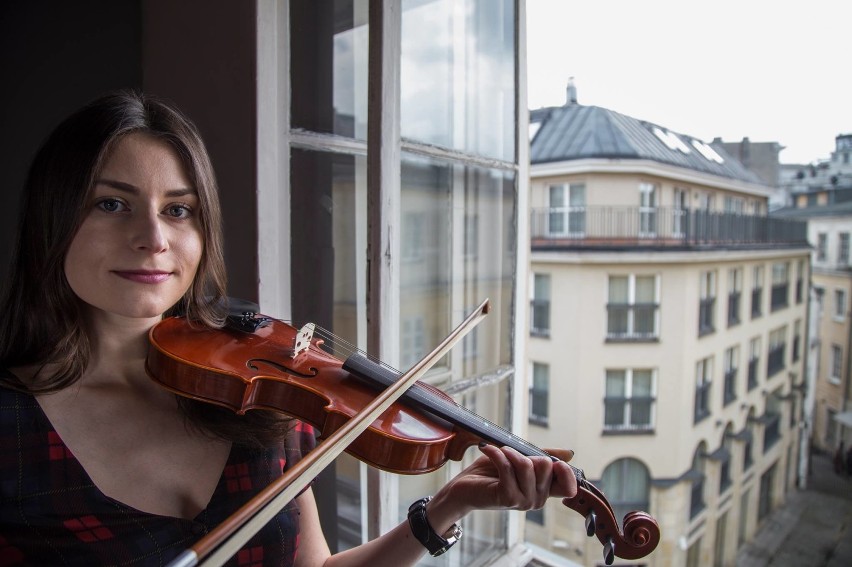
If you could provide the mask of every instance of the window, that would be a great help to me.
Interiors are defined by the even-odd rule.
[[[841,384],[842,363],[843,353],[842,349],[839,345],[833,344],[831,346],[831,357],[829,381],[830,381],[836,384]]]
[[[797,263],[797,275],[795,292],[796,300],[797,305],[802,303],[804,298],[805,265],[805,261],[800,259]]]
[[[654,371],[649,369],[607,369],[606,373],[604,425],[605,431],[626,431],[649,430],[653,428],[655,393],[655,386]]]
[[[705,469],[706,463],[706,446],[703,441],[697,448],[693,456],[692,465],[690,471],[692,479],[690,510],[690,519],[694,518],[705,508],[704,487],[706,473]]]
[[[772,509],[774,489],[773,486],[775,483],[775,471],[778,464],[773,464],[768,470],[761,475],[759,486],[758,509],[757,514],[759,522],[768,516]]]
[[[730,467],[731,461],[731,455],[733,432],[733,427],[729,423],[723,436],[722,446],[719,451],[720,475],[719,494],[721,494],[731,486],[732,480]]]
[[[788,306],[788,293],[789,263],[783,262],[778,263],[773,263],[772,269],[771,312]]]
[[[713,362],[713,358],[709,357],[699,361],[696,365],[696,386],[694,416],[694,422],[697,423],[710,415],[710,397],[712,380]]]
[[[534,274],[532,287],[533,295],[531,299],[531,334],[535,336],[549,336],[550,330],[550,315],[551,277],[547,274]]]
[[[728,327],[740,324],[740,307],[742,291],[742,282],[743,272],[742,268],[729,269],[728,278]]]
[[[818,233],[817,237],[816,256],[816,260],[821,262],[826,260],[827,254],[827,233]]]
[[[801,351],[801,331],[802,321],[797,319],[794,323],[794,327],[792,349],[792,362],[796,362],[800,359]]]
[[[751,339],[749,345],[749,361],[747,383],[748,392],[757,387],[758,383],[758,375],[761,347],[761,339],[759,336]]]
[[[518,59],[515,2],[466,3],[463,10],[450,2],[400,1],[389,18],[383,3],[342,1],[338,2],[290,2],[285,18],[265,18],[260,41],[289,39],[282,52],[300,54],[284,66],[266,65],[260,70],[268,86],[258,103],[282,113],[283,119],[260,124],[281,147],[258,167],[265,176],[286,162],[290,174],[279,182],[258,182],[262,231],[282,225],[291,239],[289,250],[261,250],[262,282],[286,282],[282,309],[295,320],[314,320],[363,349],[394,358],[398,366],[437,344],[462,318],[464,307],[489,295],[493,299],[488,328],[480,326],[465,348],[452,349],[423,380],[441,387],[456,385],[456,396],[473,411],[500,425],[528,408],[513,406],[511,392],[521,384],[525,368],[503,374],[507,378],[488,384],[462,380],[511,365],[519,356],[515,311],[527,305],[511,306],[520,270],[517,255],[517,190],[529,181],[519,177],[516,139],[526,141],[518,119],[529,112],[516,106],[517,82],[527,63]],[[355,526],[328,543],[342,549],[382,525],[395,525],[404,513],[386,493],[399,494],[399,503],[407,503],[444,485],[454,472],[450,466],[415,478],[388,474],[368,484],[357,461],[328,471],[331,489],[317,492],[324,525]],[[515,516],[500,512],[480,519],[473,513],[455,556],[462,565],[513,546]],[[262,302],[272,300],[278,285],[261,285]],[[325,285],[292,275],[320,271]],[[268,17],[276,2],[258,3],[258,17]],[[361,523],[358,511],[369,507],[371,521]],[[284,133],[274,127],[277,122],[293,127]],[[274,67],[290,75],[269,77]],[[276,29],[277,22],[286,22],[290,29]],[[278,234],[270,242],[288,242]]]
[[[764,268],[761,264],[753,267],[753,279],[751,299],[751,315],[752,319],[760,317],[762,314],[762,294],[764,282]]]
[[[619,521],[628,513],[635,510],[647,510],[649,505],[650,487],[650,475],[646,466],[641,462],[632,458],[623,458],[614,462],[605,468],[601,478],[601,490],[605,492],[607,498],[613,509],[615,518]]]
[[[743,463],[743,471],[747,471],[754,463],[753,454],[754,421],[753,409],[747,418],[744,430]]]
[[[640,200],[639,209],[639,237],[652,237],[656,236],[657,230],[657,186],[654,184],[642,182],[639,187]]]
[[[659,317],[659,277],[655,275],[625,275],[623,276],[609,276],[608,282],[607,327],[607,340],[653,340],[658,337]]]
[[[532,366],[532,381],[529,392],[529,421],[534,424],[545,426],[548,424],[549,388],[549,365],[534,362]]]
[[[698,334],[701,336],[711,333],[715,331],[714,322],[716,291],[716,271],[706,271],[701,274],[700,285],[699,324]]]
[[[549,235],[554,236],[581,236],[585,234],[586,222],[586,189],[585,184],[574,183],[570,184],[549,185]]]
[[[672,211],[672,236],[676,238],[685,236],[687,226],[688,205],[689,201],[688,196],[689,194],[687,189],[674,188],[674,203]]]
[[[834,320],[838,321],[842,321],[845,319],[846,307],[846,291],[842,289],[835,289],[834,298],[834,309],[833,316]]]
[[[770,332],[769,337],[769,347],[767,367],[767,378],[772,377],[783,369],[785,365],[785,348],[787,327],[785,326]]]
[[[839,233],[839,245],[837,262],[842,267],[849,265],[850,249],[850,234],[847,232]]]
[[[734,346],[725,350],[724,359],[725,372],[724,377],[723,405],[727,405],[737,399],[736,390],[736,386],[739,362],[739,346]]]

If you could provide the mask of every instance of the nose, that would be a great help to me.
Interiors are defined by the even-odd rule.
[[[168,248],[168,240],[166,232],[166,228],[156,212],[152,212],[139,215],[134,221],[131,243],[136,250],[157,253],[164,251]]]

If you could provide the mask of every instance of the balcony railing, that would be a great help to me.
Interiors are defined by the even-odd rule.
[[[660,207],[574,206],[568,208],[534,208],[531,213],[531,235],[533,248],[554,246],[585,247],[639,246],[701,247],[776,244],[807,244],[807,225],[803,221],[774,217]]]

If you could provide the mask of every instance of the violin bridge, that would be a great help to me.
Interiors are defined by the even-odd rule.
[[[294,340],[294,344],[292,358],[296,358],[300,354],[308,349],[314,333],[315,328],[315,324],[312,323],[308,323],[301,328],[297,333]]]

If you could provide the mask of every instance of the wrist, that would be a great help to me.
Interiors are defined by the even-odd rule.
[[[438,518],[429,518],[428,505],[433,501],[433,497],[426,497],[416,501],[409,507],[408,516],[408,521],[412,534],[428,551],[434,557],[440,556],[448,550],[461,538],[462,528],[456,523],[452,521],[447,529],[442,528],[445,521],[442,515],[436,514]],[[432,509],[432,513],[441,508],[440,506]]]

